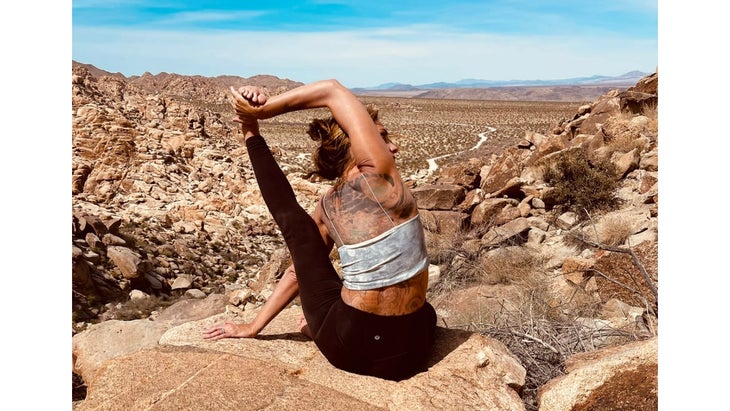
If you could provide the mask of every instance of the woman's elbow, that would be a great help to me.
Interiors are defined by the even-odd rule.
[[[352,94],[350,90],[347,88],[340,82],[336,79],[328,79],[321,82],[331,96],[336,96],[341,95]]]
[[[332,78],[333,79],[328,79],[321,81],[326,85],[334,89],[345,89],[344,85],[336,79]]]

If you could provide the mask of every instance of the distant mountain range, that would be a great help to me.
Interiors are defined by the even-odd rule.
[[[652,73],[647,73],[639,71],[632,71],[619,76],[608,76],[596,75],[588,77],[581,77],[553,80],[496,80],[464,79],[453,83],[441,82],[417,85],[406,84],[402,83],[387,83],[372,87],[357,88],[351,89],[355,92],[372,91],[406,91],[448,89],[475,88],[512,87],[524,87],[570,85],[613,86],[628,86],[636,84],[637,81]]]
[[[515,101],[544,101],[589,102],[595,100],[612,89],[627,88],[633,86],[641,79],[649,74],[638,71],[634,71],[618,76],[602,76],[598,75],[558,80],[515,80],[503,81],[472,79],[465,79],[452,83],[442,82],[417,85],[398,83],[388,83],[370,88],[350,88],[354,93],[361,96],[409,98]],[[74,68],[82,68],[89,71],[95,77],[110,76],[149,90],[156,90],[180,96],[186,96],[192,99],[199,98],[199,90],[217,90],[218,98],[225,102],[229,87],[244,84],[253,84],[266,87],[273,93],[277,94],[301,85],[304,83],[269,75],[258,75],[247,78],[227,75],[214,77],[188,76],[162,72],[157,74],[145,73],[140,76],[125,77],[122,73],[111,73],[89,64],[72,61]]]

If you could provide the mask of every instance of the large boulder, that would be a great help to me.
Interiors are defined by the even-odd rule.
[[[245,311],[236,315],[233,311],[171,327],[159,337],[159,344],[144,344],[136,351],[127,350],[96,365],[87,367],[83,375],[88,387],[86,399],[75,406],[75,410],[152,409],[161,410],[194,409],[240,410],[267,409],[317,409],[328,410],[355,409],[359,410],[474,409],[525,410],[524,405],[518,393],[525,384],[526,371],[517,358],[500,342],[476,333],[438,327],[434,349],[424,371],[406,380],[397,382],[349,373],[333,367],[321,354],[314,343],[296,331],[296,323],[301,314],[301,308],[294,306],[284,309],[256,339],[228,339],[212,341],[202,339],[202,329],[222,320],[250,321],[258,310]],[[127,338],[113,331],[103,336],[98,328],[95,336],[109,342],[116,337]],[[90,332],[86,331],[74,337],[88,339]],[[155,328],[154,322],[148,321],[150,328]]]
[[[658,406],[658,385],[657,376],[658,372],[657,337],[650,339],[575,355],[566,360],[567,375],[553,379],[539,389],[538,402],[540,411],[595,410],[625,410],[642,411],[656,410]]]

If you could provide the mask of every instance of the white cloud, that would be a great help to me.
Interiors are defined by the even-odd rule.
[[[226,74],[247,77],[258,74],[268,74],[304,82],[325,78],[337,78],[349,87],[372,86],[388,82],[418,84],[474,78],[493,80],[528,79],[556,79],[597,74],[616,75],[632,70],[653,71],[657,64],[657,42],[611,37],[544,37],[454,33],[430,25],[368,31],[350,31],[329,33],[253,32],[211,32],[201,33],[86,29],[74,26],[74,42],[73,59],[110,71],[119,71],[127,75],[139,75],[146,71],[157,73],[162,71],[211,76]]]
[[[183,12],[171,14],[160,19],[159,23],[166,24],[182,24],[189,23],[212,22],[237,21],[252,19],[267,14],[263,11],[196,11],[194,12]]]

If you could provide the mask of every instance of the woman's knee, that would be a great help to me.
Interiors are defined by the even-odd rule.
[[[307,243],[318,239],[322,243],[322,239],[319,230],[309,214],[304,211],[292,210],[278,213],[274,216],[275,220],[288,244],[293,245],[290,241],[296,244]]]

